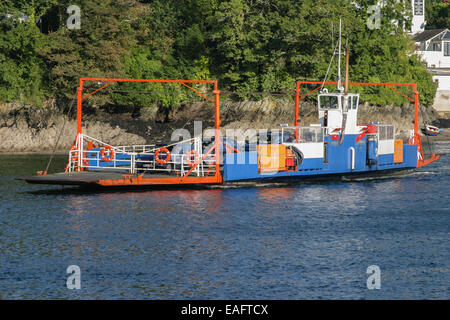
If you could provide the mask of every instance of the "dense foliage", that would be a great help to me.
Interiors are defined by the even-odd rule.
[[[450,0],[426,0],[426,23],[427,21],[426,29],[441,29],[450,28]]]
[[[412,43],[400,26],[409,26],[406,13],[410,15],[410,0],[406,6],[393,1],[383,7],[380,28],[371,30],[366,25],[372,14],[367,8],[378,1],[318,0],[76,0],[81,10],[81,28],[70,30],[66,27],[67,9],[75,1],[63,0],[2,0],[0,7],[0,100],[39,104],[47,97],[74,97],[79,77],[86,76],[181,79],[218,79],[222,90],[245,92],[293,92],[296,80],[305,78],[323,80],[336,43],[338,19],[343,18],[343,39],[351,48],[351,81],[417,82],[419,86],[422,103],[430,105],[433,100],[436,88],[424,66],[412,52]],[[156,103],[159,107],[171,109],[195,98],[180,85],[155,85],[119,84],[112,93],[95,95],[90,101],[93,106],[111,104],[148,106]],[[384,95],[387,89],[377,88],[359,88],[364,94],[363,99],[375,104],[406,103],[401,96]],[[335,63],[329,73],[329,80],[336,80],[337,68]]]

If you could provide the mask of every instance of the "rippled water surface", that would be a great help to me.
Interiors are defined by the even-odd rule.
[[[450,270],[449,260],[450,201],[449,197],[450,157],[409,174],[389,178],[269,187],[224,188],[207,190],[122,192],[83,192],[51,186],[30,185],[11,179],[17,176],[33,174],[44,167],[49,155],[0,155],[0,299],[306,299],[420,299],[449,299]],[[81,290],[68,290],[66,267],[74,264],[81,268]],[[368,290],[366,268],[377,264],[381,270],[381,290]],[[439,151],[450,153],[450,143],[439,143]],[[58,156],[54,167],[63,168],[66,157]]]

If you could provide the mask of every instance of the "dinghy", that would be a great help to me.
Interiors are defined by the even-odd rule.
[[[425,128],[423,128],[422,132],[427,135],[432,136],[436,136],[442,132],[443,130],[438,128],[438,127],[430,125],[426,125]]]

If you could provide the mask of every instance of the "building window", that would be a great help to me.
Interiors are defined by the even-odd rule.
[[[416,43],[415,45],[415,49],[418,51],[426,51],[426,42],[419,42],[421,43]]]
[[[424,3],[423,5],[424,0],[414,0],[414,15],[418,16],[422,16],[424,13]]]
[[[444,56],[450,56],[450,42],[444,42]]]
[[[431,51],[441,51],[441,43],[437,42],[432,42],[431,45]]]

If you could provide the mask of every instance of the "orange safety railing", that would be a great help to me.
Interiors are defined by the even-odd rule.
[[[411,142],[412,144],[417,145],[420,156],[417,161],[417,167],[424,166],[440,159],[440,155],[433,154],[427,159],[424,158],[423,150],[418,127],[419,107],[419,93],[417,89],[417,84],[413,83],[371,83],[353,82],[349,82],[348,85],[369,86],[383,86],[408,99],[409,101],[414,102],[415,109],[414,110],[414,138]],[[307,96],[320,89],[325,85],[337,85],[337,82],[304,81],[298,81],[296,85],[295,102],[295,113],[294,126],[298,126],[299,118],[299,108],[300,100],[304,99]],[[411,87],[414,92],[414,99],[413,99],[391,87],[394,86],[402,86]],[[301,85],[305,84],[315,84],[319,86],[303,95],[300,97],[301,89]]]
[[[222,177],[220,171],[220,153],[219,155],[221,141],[220,136],[220,91],[218,88],[218,82],[215,80],[170,80],[148,79],[131,79],[109,78],[79,78],[79,86],[77,90],[77,136],[76,141],[78,141],[77,145],[80,149],[77,155],[79,158],[77,162],[77,171],[82,171],[82,142],[78,140],[82,140],[82,104],[83,100],[105,88],[115,83],[120,82],[153,83],[179,83],[189,89],[201,96],[207,100],[214,103],[215,127],[215,141],[214,145],[207,154],[204,155],[202,160],[213,151],[215,152],[215,170],[214,179],[212,180],[208,176],[208,181],[212,181],[218,183],[222,183]],[[209,98],[197,90],[196,90],[187,84],[212,84],[214,87],[213,92],[214,96],[214,100]],[[83,97],[83,91],[84,83],[89,81],[100,82],[108,82],[104,85]],[[197,161],[192,167],[180,180],[186,180],[189,174],[196,169],[200,161]],[[207,177],[198,177],[195,179],[207,179]]]

